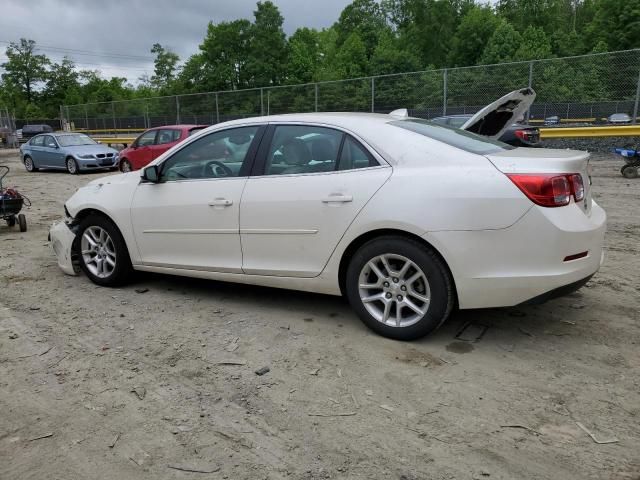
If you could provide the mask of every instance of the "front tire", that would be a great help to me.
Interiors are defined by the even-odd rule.
[[[79,170],[77,163],[74,158],[70,157],[69,156],[66,160],[66,168],[68,172],[69,173],[73,175],[78,174]]]
[[[26,170],[31,173],[38,171],[38,170],[35,166],[31,157],[27,155],[27,156],[24,157],[23,162]]]
[[[77,244],[80,267],[90,280],[99,285],[111,287],[121,285],[127,282],[132,272],[131,262],[125,242],[120,232],[114,223],[105,217],[98,215],[90,215],[81,222],[78,231]]]
[[[119,168],[122,173],[132,172],[132,166],[130,162],[126,158],[121,160]]]
[[[399,236],[384,236],[371,240],[360,247],[351,260],[347,270],[345,287],[348,299],[352,307],[367,326],[378,333],[389,338],[401,340],[412,340],[420,338],[436,330],[448,317],[454,305],[455,297],[453,283],[448,270],[438,255],[431,249],[417,241]]]

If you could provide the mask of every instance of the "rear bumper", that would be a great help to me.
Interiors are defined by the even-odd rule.
[[[62,270],[65,273],[69,275],[77,275],[78,272],[73,262],[72,248],[76,235],[63,220],[52,226],[49,233],[49,245],[52,251],[56,256],[58,265]]]
[[[593,201],[590,215],[586,215],[579,205],[572,204],[566,207],[552,209],[534,206],[517,222],[507,229],[478,231],[436,232],[424,236],[442,253],[450,267],[455,281],[459,306],[463,309],[513,306],[526,302],[546,300],[577,289],[597,272],[604,259],[603,247],[606,224],[606,213]],[[564,262],[567,256],[588,252],[584,257]]]

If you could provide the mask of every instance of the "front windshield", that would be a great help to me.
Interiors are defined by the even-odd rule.
[[[92,139],[88,136],[83,134],[72,134],[68,135],[61,135],[56,137],[60,145],[65,147],[72,146],[93,145],[97,143]]]
[[[443,125],[426,120],[416,119],[406,119],[408,120],[392,121],[390,124],[422,135],[447,144],[471,153],[482,155],[513,149],[514,147],[496,140],[464,130]]]

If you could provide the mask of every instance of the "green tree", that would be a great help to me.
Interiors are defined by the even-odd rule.
[[[386,30],[379,36],[379,41],[370,60],[370,74],[375,75],[389,74],[416,71],[420,69],[421,67],[419,58],[410,51],[403,48],[399,40],[390,30]]]
[[[353,31],[339,49],[334,58],[335,65],[334,68],[341,78],[351,78],[364,76],[368,74],[368,64],[367,53],[365,44],[357,33]]]
[[[492,64],[513,61],[516,53],[520,45],[522,40],[521,36],[510,23],[503,19],[489,39],[481,57],[481,63],[486,64]]]
[[[43,106],[48,117],[57,117],[59,106],[66,104],[76,104],[82,102],[82,97],[80,89],[79,76],[74,63],[71,59],[64,57],[60,64],[54,63],[46,74],[46,83],[42,92]]]
[[[206,90],[233,90],[250,86],[246,68],[247,61],[250,56],[250,39],[252,23],[247,20],[243,19],[230,22],[223,22],[216,25],[212,22],[208,23],[207,33],[203,42],[200,46],[201,57],[196,57],[198,62],[202,61],[199,67],[205,74],[200,77],[204,83],[197,86]]]
[[[542,28],[530,26],[522,33],[520,45],[514,55],[514,60],[528,60],[550,58],[552,55],[551,43]]]
[[[6,54],[8,61],[2,64],[5,72],[2,76],[4,82],[14,87],[25,99],[28,105],[34,98],[34,92],[37,84],[45,80],[47,71],[46,68],[50,63],[49,59],[44,55],[36,54],[36,42],[22,38],[19,43],[11,42],[6,50]]]
[[[595,5],[594,18],[585,29],[590,45],[595,47],[598,42],[604,42],[612,50],[622,50],[640,47],[640,0],[596,0]]]
[[[336,30],[338,34],[336,41],[338,48],[345,44],[352,34],[356,34],[364,46],[367,59],[371,56],[378,42],[379,36],[387,28],[385,15],[379,3],[374,0],[355,0],[343,9],[338,20],[335,25]]]
[[[289,55],[287,71],[287,79],[288,83],[304,83],[311,82],[315,77],[317,68],[324,58],[320,49],[320,38],[317,30],[304,27],[296,30],[292,36],[288,39],[289,49]]]
[[[246,64],[248,80],[252,86],[278,85],[286,76],[287,56],[287,40],[282,26],[284,20],[277,7],[269,0],[257,3],[257,8],[254,12],[255,21],[251,27],[248,54]]]
[[[448,61],[449,66],[467,66],[477,64],[480,60],[484,49],[493,33],[500,23],[492,8],[485,6],[472,6],[462,18],[456,30],[455,36],[453,37],[451,50],[449,54]]]
[[[150,51],[156,55],[154,62],[154,74],[150,80],[152,86],[164,93],[168,89],[169,89],[176,76],[179,57],[176,53],[166,49],[159,43],[154,43]]]

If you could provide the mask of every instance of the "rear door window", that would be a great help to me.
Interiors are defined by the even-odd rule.
[[[179,140],[181,135],[181,131],[176,129],[162,129],[158,131],[156,139],[156,144],[159,145],[167,144],[175,142]]]

